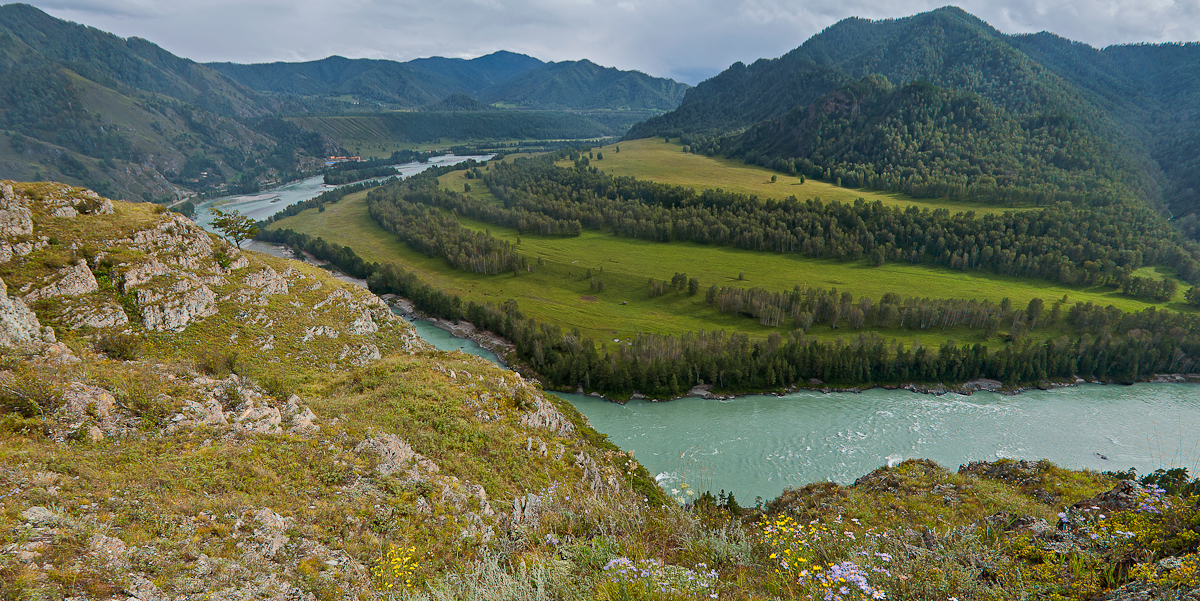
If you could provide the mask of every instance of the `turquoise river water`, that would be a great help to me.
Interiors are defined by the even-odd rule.
[[[733,491],[742,504],[752,504],[756,497],[775,498],[783,489],[825,479],[845,484],[881,466],[911,458],[929,458],[952,470],[969,461],[1003,458],[1048,459],[1065,467],[1103,471],[1136,467],[1141,474],[1160,468],[1187,467],[1193,474],[1200,463],[1200,386],[1185,384],[1140,384],[1131,386],[1087,385],[1008,396],[983,392],[968,396],[949,394],[941,396],[878,389],[855,393],[800,392],[784,396],[752,395],[724,401],[689,398],[663,403],[632,401],[624,405],[589,396],[557,393],[587,416],[592,425],[624,450],[631,450],[667,491],[683,497],[685,481],[691,489]],[[454,338],[425,321],[414,323],[423,337],[442,350],[461,350],[496,361],[496,356],[471,341]]]

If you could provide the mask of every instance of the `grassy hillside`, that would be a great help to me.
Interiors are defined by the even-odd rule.
[[[605,145],[597,148],[605,158],[593,165],[616,176],[626,176],[699,189],[718,188],[733,192],[781,200],[791,195],[801,199],[814,198],[851,204],[860,197],[869,202],[878,200],[889,206],[905,207],[910,206],[933,209],[942,208],[954,213],[973,211],[978,214],[998,214],[1010,209],[988,204],[937,199],[918,199],[899,193],[839,187],[821,180],[805,179],[802,183],[799,177],[783,175],[773,170],[746,163],[742,161],[685,152],[681,144],[658,138],[644,138]],[[559,165],[566,166],[571,162],[563,160]]]
[[[676,333],[722,328],[763,337],[779,329],[761,326],[752,320],[719,313],[706,305],[703,294],[692,296],[674,293],[651,299],[646,279],[668,280],[678,271],[699,279],[703,290],[713,284],[789,292],[796,285],[845,291],[877,299],[889,292],[944,298],[970,298],[998,303],[1007,296],[1017,307],[1037,297],[1049,303],[1066,297],[1070,303],[1089,302],[1133,312],[1151,306],[1189,311],[1182,302],[1156,303],[1131,299],[1108,287],[1078,288],[1025,278],[894,264],[873,268],[863,264],[778,255],[688,243],[665,244],[618,238],[590,230],[577,238],[543,237],[460,218],[464,225],[518,244],[521,253],[546,260],[533,274],[491,276],[467,273],[408,248],[374,223],[367,214],[364,193],[358,193],[320,211],[312,209],[272,224],[267,229],[287,228],[321,237],[333,244],[350,246],[368,262],[396,262],[437,288],[471,301],[499,303],[508,298],[516,299],[523,311],[538,319],[567,328],[576,328],[599,341],[626,340],[640,332]],[[910,345],[916,339],[929,346],[951,339],[970,344],[981,341],[981,331],[959,328],[943,330],[880,330],[882,334]],[[812,334],[823,339],[852,336],[857,332],[813,327]],[[444,186],[461,190],[462,171],[441,176]],[[587,270],[605,282],[604,292],[592,290]],[[1062,335],[1058,328],[1032,332],[1038,339]]]
[[[634,457],[612,446],[571,407],[514,374],[467,354],[434,352],[366,292],[301,263],[240,251],[175,215],[105,199],[65,185],[3,183],[0,188],[7,223],[24,233],[5,232],[0,331],[0,593],[4,599],[310,599],[314,600],[487,599],[629,600],[887,598],[894,600],[1092,598],[1115,591],[1167,597],[1197,585],[1195,526],[1200,520],[1186,472],[1151,474],[1145,485],[1036,462],[971,463],[953,472],[919,459],[874,471],[850,486],[812,483],[755,508],[742,508],[733,496],[681,487],[680,504],[659,490]],[[161,303],[185,309],[173,326],[154,318]],[[348,358],[345,347],[370,341],[380,353]],[[199,286],[212,286],[215,312],[204,311]]]

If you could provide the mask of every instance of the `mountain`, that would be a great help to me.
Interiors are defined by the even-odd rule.
[[[483,104],[465,94],[459,93],[455,93],[439,101],[421,107],[421,111],[432,112],[472,112],[494,110],[493,107]]]
[[[922,81],[954,95],[976,95],[1005,120],[1023,124],[1022,139],[1039,139],[1038,129],[1050,123],[1059,131],[1036,148],[1009,149],[1005,161],[1017,165],[1017,178],[1031,181],[1040,177],[1038,168],[1028,168],[1027,157],[1074,153],[1078,162],[1059,160],[1075,183],[1059,191],[1086,193],[1100,187],[1119,195],[1135,196],[1154,206],[1166,206],[1178,217],[1200,210],[1200,178],[1193,150],[1200,149],[1200,135],[1195,134],[1200,104],[1200,46],[1194,44],[1136,45],[1097,49],[1050,34],[1006,35],[960,9],[949,7],[905,18],[878,21],[850,18],[831,26],[784,56],[747,65],[739,63],[688,91],[678,109],[632,127],[628,138],[683,135],[697,147],[766,164],[809,162],[817,166],[809,175],[840,168],[827,155],[801,152],[813,146],[764,136],[765,130],[785,131],[784,115],[813,106],[835,92],[845,94],[865,78],[876,77],[900,88]],[[946,183],[956,180],[966,184],[995,175],[975,172],[980,161],[964,155],[962,164],[923,174]],[[894,138],[874,140],[861,165],[881,174],[899,164],[877,164],[884,157],[905,154]],[[1110,154],[1109,170],[1101,173],[1089,170],[1094,158]],[[864,139],[844,131],[840,144],[864,148]],[[747,128],[758,128],[738,141],[711,142]],[[956,135],[948,122],[931,125],[939,136]],[[897,190],[913,188],[896,182]]]
[[[341,150],[333,140],[272,117],[276,112],[293,108],[241,85],[207,67],[173,55],[143,39],[123,39],[95,29],[56,19],[26,4],[0,6],[0,130],[0,177],[59,180],[89,186],[106,194],[146,200],[174,200],[197,192],[230,189],[256,190],[260,182],[287,178],[302,170],[318,168],[321,158]]]
[[[677,107],[689,86],[672,80],[652,77],[637,71],[621,71],[614,68],[605,68],[586,60],[544,64],[480,91],[479,98],[484,102],[530,109],[555,110],[642,110],[665,111]]]
[[[415,70],[395,61],[345,58],[334,56],[322,60],[299,63],[244,64],[224,63],[212,63],[208,66],[249,88],[268,94],[292,97],[321,96],[352,96],[364,101],[380,102],[403,107],[415,107],[434,102],[451,94],[464,92],[467,88],[453,78],[428,70]]]
[[[361,105],[368,102],[390,108],[418,108],[440,100],[452,94],[464,94],[487,104],[533,110],[631,110],[661,112],[677,107],[688,86],[668,79],[651,77],[640,72],[601,67],[587,60],[544,63],[529,56],[503,51],[469,60],[435,57],[403,62],[335,57],[304,63],[278,63],[245,65],[229,63],[211,63],[210,67],[259,92],[276,96],[303,98],[308,102],[324,97],[352,97]]]

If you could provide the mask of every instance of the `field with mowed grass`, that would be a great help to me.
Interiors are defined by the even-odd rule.
[[[751,318],[722,314],[705,303],[704,290],[713,285],[788,292],[796,285],[836,290],[878,301],[885,293],[894,292],[902,297],[978,299],[998,303],[1008,297],[1015,307],[1025,307],[1032,298],[1042,298],[1048,308],[1065,297],[1064,311],[1076,302],[1091,302],[1132,312],[1152,306],[1189,311],[1182,302],[1154,303],[1125,297],[1110,287],[1068,287],[1041,280],[997,275],[980,271],[955,271],[931,266],[890,263],[872,268],[863,261],[844,262],[681,242],[661,243],[622,238],[596,231],[586,231],[577,239],[517,234],[516,230],[461,218],[462,225],[514,242],[532,264],[542,262],[534,273],[484,275],[455,270],[443,259],[429,257],[410,248],[377,226],[367,214],[364,192],[327,206],[324,212],[310,210],[272,224],[268,228],[288,228],[352,248],[368,262],[393,262],[417,274],[424,282],[469,301],[499,303],[512,297],[527,315],[603,341],[624,340],[640,332],[671,333],[719,329],[743,332],[759,337],[788,329],[763,327]],[[873,330],[905,343],[939,344],[948,339],[969,344],[983,341],[981,330],[962,328],[918,330],[897,328]],[[648,279],[669,281],[676,272],[699,279],[702,291],[694,296],[674,291],[651,299]],[[872,329],[855,330],[845,326],[834,331],[824,324],[814,325],[809,333],[822,339],[849,338]],[[1064,333],[1056,326],[1032,330],[1034,339],[1056,338]],[[458,183],[462,171],[443,176],[445,183]],[[480,181],[471,193],[487,194]],[[601,291],[592,281],[604,283]]]
[[[727,191],[773,199],[783,199],[793,195],[802,200],[819,198],[824,201],[835,201],[852,204],[859,197],[869,202],[878,200],[886,205],[902,207],[915,206],[932,210],[942,208],[954,213],[973,211],[977,214],[1000,213],[1014,208],[978,203],[932,199],[917,199],[900,193],[844,188],[820,180],[806,179],[802,184],[800,178],[735,160],[685,153],[681,144],[665,142],[663,138],[648,138],[637,140],[623,141],[593,149],[604,155],[602,160],[591,159],[591,165],[615,176],[625,176],[700,189],[720,188]],[[561,166],[571,166],[571,161],[560,161]],[[778,181],[770,181],[773,175]]]

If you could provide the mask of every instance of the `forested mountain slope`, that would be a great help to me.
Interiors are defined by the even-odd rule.
[[[486,103],[535,110],[633,110],[667,111],[676,108],[689,86],[669,79],[651,77],[643,73],[602,67],[586,60],[545,63],[528,56],[505,51],[469,60],[436,57],[405,62],[334,57],[303,63],[241,64],[215,63],[210,66],[252,89],[269,94],[310,99],[344,96],[393,108],[417,108],[455,94],[465,94]]]
[[[1042,178],[1040,163],[1056,163],[1082,185],[1049,184],[1068,194],[1108,187],[1110,181],[1123,181],[1124,193],[1183,216],[1197,209],[1194,150],[1200,147],[1192,134],[1200,88],[1194,84],[1200,69],[1200,46],[1179,44],[1118,46],[1099,50],[1049,34],[1007,36],[958,8],[949,7],[901,19],[875,21],[853,18],[835,24],[782,57],[745,66],[740,63],[689,91],[679,109],[633,127],[627,137],[684,135],[697,146],[778,167],[787,162],[810,162],[819,167],[806,173],[819,176],[837,170],[841,159],[829,160],[830,145],[864,152],[862,163],[879,172],[901,168],[898,163],[880,163],[898,155],[909,156],[908,167],[929,168],[928,160],[913,165],[911,153],[938,152],[930,145],[909,148],[899,141],[928,142],[928,128],[915,137],[865,140],[859,133],[840,128],[837,140],[824,140],[819,144],[770,136],[765,131],[784,132],[800,111],[811,111],[832,94],[853,94],[852,82],[880,76],[899,89],[921,81],[952,95],[978,97],[1000,119],[1020,125],[1023,145],[1006,144],[1007,127],[991,143],[1022,169],[1012,173],[975,173],[983,157],[968,152],[951,157],[958,166],[942,164],[921,174],[948,183],[956,180],[970,185],[996,178],[1003,188],[1006,176],[1033,181]],[[713,139],[777,118],[736,141],[713,143]],[[933,137],[962,135],[949,128]],[[1045,138],[1038,131],[1049,127],[1057,133]],[[1103,157],[1108,166],[1093,168],[1096,158]],[[936,129],[956,124],[925,124]],[[898,127],[918,125],[897,122]]]
[[[307,132],[271,116],[284,107],[204,66],[175,56],[144,40],[119,38],[99,30],[55,19],[32,7],[18,4],[0,7],[0,129],[6,130],[0,141],[0,177],[58,180],[86,185],[109,195],[142,200],[170,200],[200,191],[223,189],[256,190],[260,182],[285,178],[301,170],[318,166],[320,158],[341,150],[329,137]]]

